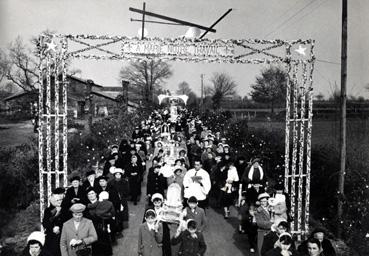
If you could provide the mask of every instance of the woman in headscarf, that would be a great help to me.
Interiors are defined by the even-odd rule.
[[[40,231],[36,231],[31,233],[27,239],[27,245],[23,252],[22,256],[50,256],[55,254],[49,254],[49,253],[45,248],[44,250],[45,237],[44,233]]]

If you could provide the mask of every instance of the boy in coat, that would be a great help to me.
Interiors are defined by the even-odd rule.
[[[181,243],[180,253],[182,253],[179,255],[186,256],[200,256],[204,255],[205,252],[207,247],[206,246],[203,235],[201,232],[197,231],[197,225],[195,220],[190,219],[187,223],[187,229],[184,230],[182,225],[179,226],[176,233],[172,239],[172,241],[171,241],[173,245],[180,243]]]
[[[163,231],[162,224],[158,222],[156,218],[157,216],[154,210],[148,209],[145,214],[145,222],[139,226],[138,245],[138,256],[162,256],[162,247]]]
[[[187,202],[188,206],[185,208],[183,212],[184,220],[187,220],[192,219],[196,221],[197,225],[197,231],[199,232],[203,232],[206,226],[207,220],[204,209],[198,207],[198,202],[196,198],[196,197],[193,196],[189,198]]]

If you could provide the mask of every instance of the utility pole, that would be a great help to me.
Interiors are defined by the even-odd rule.
[[[344,192],[344,188],[346,169],[346,103],[347,97],[346,93],[347,81],[347,8],[347,0],[342,0],[342,25],[341,48],[341,102],[340,143],[340,168],[338,186],[338,194],[337,215],[338,219],[337,228],[338,226],[337,233],[338,238],[342,238],[342,228],[343,206],[345,199]]]
[[[92,101],[92,96],[93,98],[91,91],[92,93],[92,87],[94,83],[92,80],[87,80],[86,101],[88,102],[89,108],[88,115],[88,119],[86,129],[87,133],[90,133],[92,129],[93,118],[94,110],[94,105]]]
[[[128,91],[129,81],[123,80],[122,81],[123,92],[122,96],[124,97],[122,97],[123,103],[122,101],[124,108],[124,112],[128,112]]]
[[[145,20],[145,10],[146,4],[144,1],[143,6],[142,21],[142,27],[141,36],[141,40],[145,39],[144,38],[144,34]]]
[[[201,100],[200,104],[201,103],[200,112],[202,115],[203,111],[204,97],[204,87],[203,82],[204,74],[200,74],[201,80]]]

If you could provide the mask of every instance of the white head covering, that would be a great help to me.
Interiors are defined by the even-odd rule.
[[[159,193],[156,193],[152,195],[151,200],[153,203],[154,199],[160,199],[162,202],[164,200],[163,195]]]
[[[106,191],[102,191],[99,195],[99,201],[101,201],[109,199],[109,193]]]
[[[41,245],[44,246],[45,240],[45,234],[43,232],[39,231],[34,231],[36,232],[32,232],[27,239],[27,243],[32,240],[36,240],[36,241],[40,242]]]

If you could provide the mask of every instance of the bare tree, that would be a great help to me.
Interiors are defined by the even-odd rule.
[[[36,89],[37,80],[38,76],[37,71],[37,65],[32,53],[30,49],[26,47],[21,38],[17,37],[15,41],[10,44],[8,48],[8,57],[6,61],[7,69],[6,76],[9,81],[21,88],[25,91],[31,91]]]
[[[210,80],[212,84],[212,87],[206,88],[205,87],[205,92],[207,89],[211,96],[213,104],[214,109],[218,109],[219,108],[221,103],[225,98],[236,95],[236,90],[234,89],[238,86],[235,82],[228,74],[224,73],[213,73],[213,74]]]
[[[38,58],[39,41],[38,38],[34,37],[30,40],[31,48],[26,45],[23,41],[21,37],[17,37],[14,41],[10,43],[6,51],[0,51],[0,81],[5,77],[12,83],[25,91],[32,91],[37,89],[38,75],[38,65],[40,60]],[[43,32],[43,35],[50,36],[56,32],[47,30]],[[68,72],[69,75],[73,75],[82,71],[75,69]],[[69,61],[64,65],[69,66]],[[56,63],[57,66],[61,63]]]
[[[131,62],[129,66],[122,68],[119,76],[121,80],[128,80],[131,86],[130,88],[130,92],[142,99],[143,97],[147,105],[151,105],[153,98],[153,94],[160,89],[165,80],[169,78],[173,74],[170,65],[165,62],[161,61],[150,60],[150,61],[135,62]]]
[[[7,59],[6,53],[1,49],[0,50],[0,83],[2,82],[5,77],[6,79],[6,75],[8,71],[9,67],[9,63]]]

